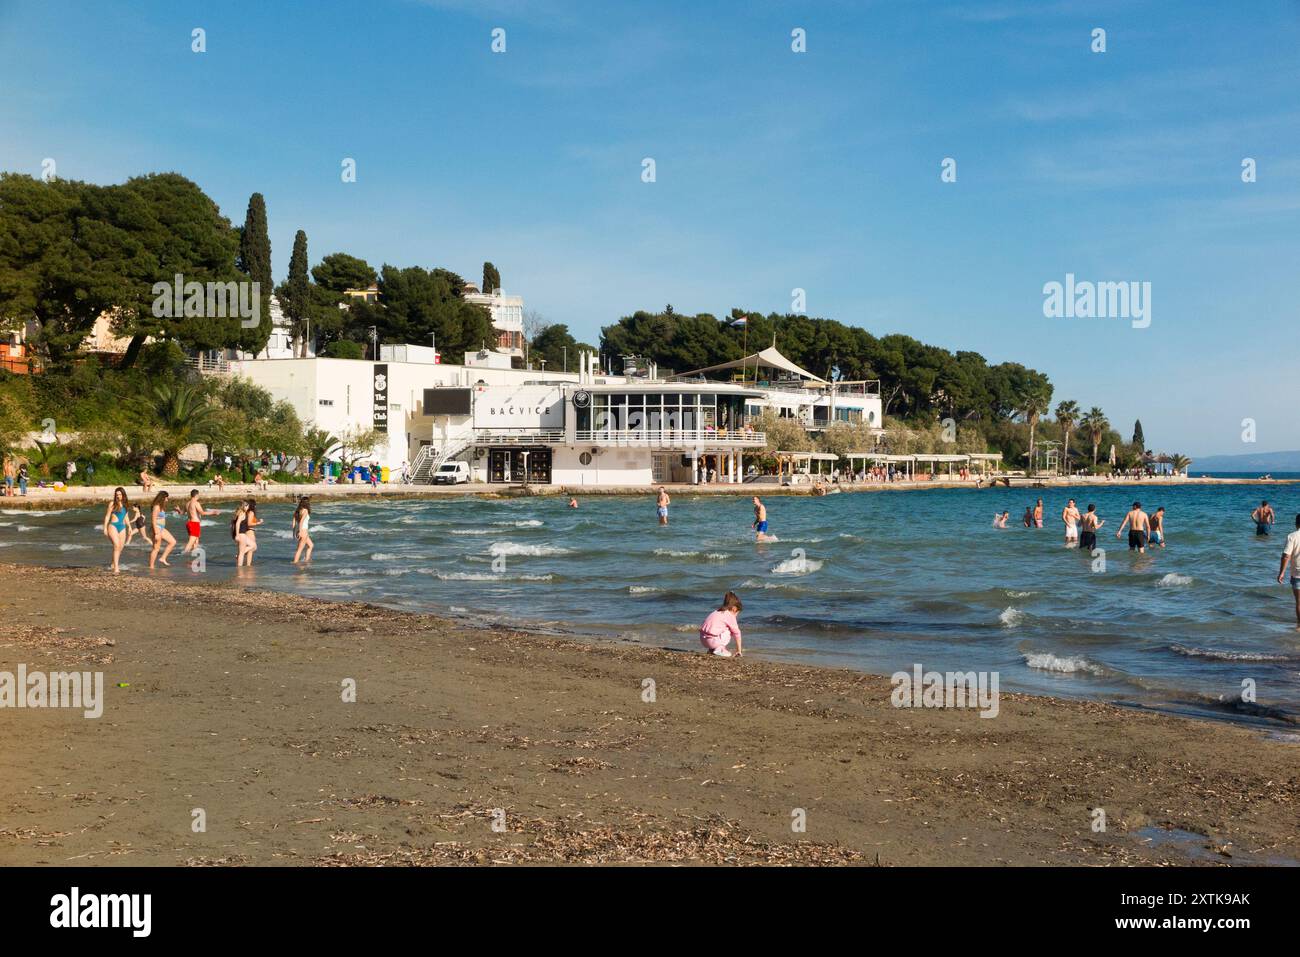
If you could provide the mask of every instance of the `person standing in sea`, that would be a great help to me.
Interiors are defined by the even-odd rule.
[[[1097,548],[1097,531],[1104,523],[1097,514],[1095,504],[1089,504],[1086,511],[1081,520],[1082,530],[1079,548],[1090,554]]]
[[[1275,522],[1275,512],[1266,499],[1251,514],[1251,518],[1256,524],[1256,537],[1264,537],[1270,535],[1272,526]]]
[[[111,569],[115,574],[120,571],[119,564],[120,556],[127,540],[127,516],[129,505],[124,488],[119,486],[114,491],[112,500],[107,507],[102,525],[102,531],[113,545]]]
[[[669,525],[668,514],[668,510],[671,500],[664,486],[660,486],[658,490],[657,501],[657,513],[659,525],[664,526]]]
[[[1164,521],[1165,513],[1165,509],[1162,505],[1150,517],[1150,529],[1149,544],[1153,547],[1158,544],[1161,548],[1165,547]]]
[[[1062,517],[1065,527],[1065,542],[1067,546],[1078,546],[1078,524],[1081,518],[1081,514],[1077,508],[1075,500],[1071,498],[1062,513]]]
[[[1121,537],[1126,527],[1129,529],[1128,546],[1130,551],[1136,550],[1141,554],[1145,552],[1148,542],[1150,527],[1149,516],[1141,509],[1140,502],[1135,501],[1131,510],[1126,516],[1116,534],[1117,539]]]
[[[1278,574],[1277,581],[1282,584],[1288,564],[1291,568],[1290,584],[1295,602],[1295,610],[1298,630],[1300,627],[1300,514],[1297,514],[1295,520],[1296,530],[1288,535],[1282,556]]]
[[[756,541],[761,542],[767,541],[769,536],[767,535],[768,527],[767,513],[766,508],[758,496],[753,496],[753,500],[755,518],[752,526],[756,531]]]
[[[1039,528],[1044,528],[1044,507],[1043,500],[1039,497],[1033,511],[1033,515],[1034,527]]]

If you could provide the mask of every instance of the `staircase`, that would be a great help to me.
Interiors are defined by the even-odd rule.
[[[472,447],[473,439],[456,439],[448,442],[441,447],[430,445],[421,447],[410,469],[408,479],[408,484],[431,484],[433,475],[442,464]]]

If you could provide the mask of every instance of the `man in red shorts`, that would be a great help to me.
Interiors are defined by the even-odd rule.
[[[192,489],[186,511],[187,517],[186,528],[189,538],[183,550],[183,554],[191,552],[198,546],[201,534],[201,519],[206,516],[219,514],[219,510],[208,510],[201,503],[198,489]]]

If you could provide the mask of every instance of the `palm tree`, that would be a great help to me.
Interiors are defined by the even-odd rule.
[[[322,462],[326,457],[339,448],[341,444],[340,440],[324,429],[314,427],[305,431],[303,439],[303,446],[306,450],[310,460],[314,463]]]
[[[1070,436],[1079,420],[1080,410],[1078,404],[1072,400],[1064,400],[1057,405],[1055,412],[1055,419],[1064,432],[1064,459],[1067,474],[1069,474],[1069,458]]]
[[[174,479],[179,473],[179,452],[186,447],[197,442],[210,443],[215,436],[217,410],[199,388],[186,384],[169,385],[165,384],[154,387],[151,410],[161,431],[161,443],[163,454],[162,475]]]
[[[1094,466],[1097,464],[1098,448],[1105,432],[1109,430],[1110,425],[1101,409],[1093,406],[1081,419],[1079,423],[1081,427],[1088,435],[1092,444],[1092,462]]]
[[[1051,395],[1051,386],[1034,384],[1027,387],[1019,399],[1019,411],[1024,420],[1029,426],[1029,472],[1033,473],[1036,469],[1035,460],[1035,434],[1036,426],[1041,416],[1048,411]]]
[[[1173,454],[1169,459],[1171,465],[1174,471],[1174,475],[1186,472],[1193,460],[1185,455],[1179,454]]]

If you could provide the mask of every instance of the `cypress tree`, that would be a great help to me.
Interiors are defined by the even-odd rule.
[[[281,297],[284,301],[285,313],[290,322],[294,344],[303,343],[298,353],[305,356],[305,322],[308,312],[310,292],[310,282],[308,270],[307,236],[302,229],[296,232],[289,268],[288,278]]]
[[[250,198],[240,242],[240,267],[252,281],[260,284],[259,323],[258,327],[242,330],[241,345],[255,355],[265,348],[270,336],[271,322],[268,305],[273,286],[271,267],[271,249],[264,196],[255,192]]]
[[[1140,450],[1145,450],[1145,444],[1142,426],[1140,419],[1135,421],[1134,431],[1132,441],[1135,446]]]
[[[496,267],[490,262],[485,262],[483,268],[483,275],[482,292],[487,293],[491,293],[495,292],[501,288],[501,280],[500,275]]]

